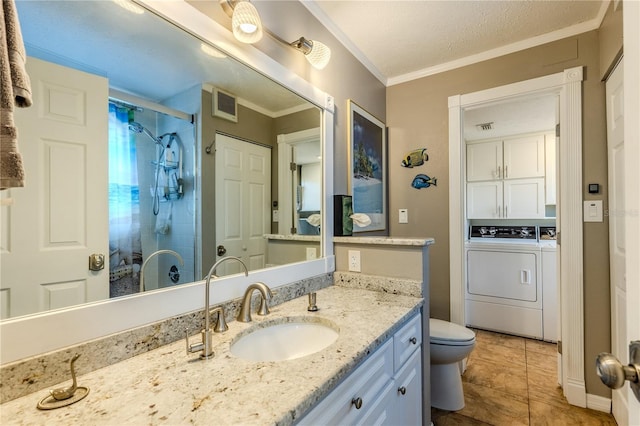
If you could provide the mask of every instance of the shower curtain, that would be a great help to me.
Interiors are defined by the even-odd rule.
[[[127,108],[120,107],[110,102],[109,107],[109,235],[110,257],[110,297],[114,297],[137,292],[139,287],[139,278],[137,273],[142,263],[139,192],[135,134],[129,131],[129,123],[134,120],[133,111]]]

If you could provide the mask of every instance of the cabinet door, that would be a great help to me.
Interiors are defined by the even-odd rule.
[[[545,203],[548,205],[556,205],[556,137],[554,133],[545,135]]]
[[[388,340],[356,369],[314,408],[300,420],[299,425],[313,425],[324,424],[328,425],[341,424],[361,424],[365,419],[378,418],[383,419],[386,414],[384,409],[388,404],[381,404],[383,396],[387,394],[393,382],[393,345],[392,340]],[[359,409],[353,401],[359,398],[361,404]]]
[[[473,182],[467,184],[467,217],[470,219],[485,219],[498,218],[502,217],[503,211],[502,203],[503,197],[503,183],[500,181],[487,181],[485,182]]]
[[[544,135],[537,135],[508,140],[504,141],[504,168],[503,179],[516,179],[534,177],[544,177],[545,173],[545,144]]]
[[[419,348],[409,359],[402,368],[396,375],[394,391],[395,395],[388,413],[389,417],[389,424],[394,425],[422,425],[422,401],[421,382],[422,378],[421,357],[421,351]]]
[[[502,178],[503,149],[501,141],[491,141],[493,142],[469,143],[466,148],[467,156],[466,160],[467,164],[467,173],[466,180],[470,182],[473,181],[482,181],[498,179]]]
[[[505,217],[510,219],[521,218],[539,218],[544,217],[545,213],[544,188],[544,178],[504,180],[504,207]]]

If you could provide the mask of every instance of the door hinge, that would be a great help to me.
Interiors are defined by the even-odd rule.
[[[555,128],[555,135],[556,137],[560,137],[560,124],[558,123]]]
[[[557,232],[556,235],[556,245],[560,245],[561,243],[561,232]]]
[[[296,227],[292,227],[290,230],[290,231],[292,235],[297,234],[297,230]]]
[[[297,169],[297,164],[295,162],[291,162],[290,165],[290,171],[296,171]]]
[[[562,341],[560,340],[558,340],[557,345],[557,353],[561,355],[562,355]]]

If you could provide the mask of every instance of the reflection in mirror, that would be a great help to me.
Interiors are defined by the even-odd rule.
[[[140,292],[140,272],[144,267],[144,291],[195,281],[222,255],[240,256],[252,270],[308,259],[309,246],[319,255],[319,237],[303,247],[268,248],[268,241],[278,232],[279,197],[285,196],[278,184],[281,174],[277,138],[320,126],[322,114],[316,106],[142,7],[134,13],[113,2],[61,2],[16,0],[28,58],[27,65],[34,93],[34,106],[15,113],[27,175],[27,187],[3,192],[0,317],[7,318]],[[245,164],[234,157],[248,145],[262,147],[268,154],[260,161],[264,178],[260,191],[251,182],[245,187],[233,180],[222,182],[219,173],[243,163],[242,178],[258,166],[251,154]],[[218,144],[225,136],[231,139],[232,152],[225,167],[215,167],[221,157]],[[319,177],[299,165],[296,173],[300,186]],[[105,269],[90,271],[87,262],[91,255],[105,256]],[[260,216],[249,216],[249,201],[260,206]],[[293,227],[281,237],[286,241],[298,231]],[[286,198],[293,200],[297,195],[292,184]],[[262,247],[257,253],[249,249],[253,243]],[[227,97],[215,98],[212,93],[221,93]],[[225,254],[217,247],[226,244]],[[238,272],[232,269],[218,275]]]

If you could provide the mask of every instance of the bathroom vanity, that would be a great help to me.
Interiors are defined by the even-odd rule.
[[[347,406],[342,407],[339,415],[349,412],[349,416],[365,413],[371,405],[370,397],[386,401],[376,407],[388,409],[390,416],[395,405],[392,399],[405,396],[413,401],[421,401],[420,377],[421,317],[422,298],[351,288],[334,285],[317,292],[318,313],[307,312],[308,298],[303,296],[273,307],[270,314],[264,317],[253,315],[252,323],[230,322],[228,331],[214,336],[214,358],[202,361],[194,354],[186,355],[184,341],[178,341],[118,363],[78,377],[78,385],[88,387],[91,391],[86,398],[68,407],[47,411],[37,410],[36,405],[48,392],[42,390],[0,405],[0,423],[5,424],[114,424],[135,423],[158,424],[204,424],[214,418],[218,424],[293,424],[307,414],[318,415],[312,408],[337,396],[344,397],[343,387],[364,387],[361,410],[357,410],[350,397]],[[286,361],[256,362],[238,358],[230,353],[230,346],[240,337],[265,322],[288,321],[292,318],[303,321],[310,317],[319,317],[337,326],[339,335],[336,341],[325,349],[305,357]],[[382,383],[377,387],[368,386],[369,377]],[[405,409],[397,409],[396,414],[406,414]],[[323,416],[314,418],[326,423]],[[378,371],[386,371],[383,378]],[[404,387],[404,394],[396,389]]]

